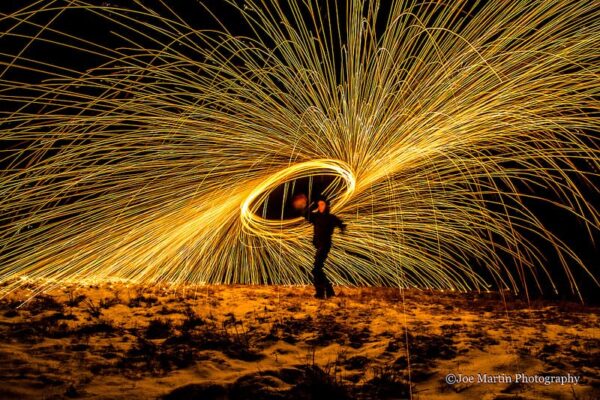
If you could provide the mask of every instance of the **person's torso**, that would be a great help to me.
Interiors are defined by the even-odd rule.
[[[328,213],[324,213],[316,212],[314,216],[314,242],[330,242],[335,226],[335,219],[332,214]]]

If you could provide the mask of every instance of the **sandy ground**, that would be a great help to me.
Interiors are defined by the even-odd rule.
[[[600,399],[600,339],[599,308],[574,303],[505,301],[496,293],[462,293],[372,288],[336,288],[339,296],[324,301],[313,298],[311,287],[209,286],[174,289],[109,283],[100,286],[60,287],[23,304],[37,288],[32,284],[3,298],[0,303],[0,399],[58,399],[69,398],[96,399],[380,399]],[[515,382],[524,376],[544,382]],[[569,381],[544,383],[553,377]],[[453,377],[461,382],[454,384],[445,382]]]

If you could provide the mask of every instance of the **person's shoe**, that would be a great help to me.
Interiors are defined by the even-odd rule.
[[[336,296],[335,292],[332,291],[332,292],[327,293],[326,296],[328,298],[334,297]]]
[[[314,297],[318,299],[325,299],[325,296],[322,294],[315,294]]]

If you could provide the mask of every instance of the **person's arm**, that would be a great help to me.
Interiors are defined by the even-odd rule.
[[[311,208],[310,205],[307,205],[303,211],[303,216],[308,222],[313,223],[314,221],[314,213],[313,213]]]
[[[346,230],[346,226],[347,226],[339,217],[335,216],[334,215],[335,219],[335,223],[337,227],[339,227],[342,233],[345,234]]]

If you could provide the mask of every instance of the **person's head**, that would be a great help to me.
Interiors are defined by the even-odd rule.
[[[319,198],[317,202],[317,206],[318,212],[323,213],[327,212],[329,207],[329,202],[324,198]]]

